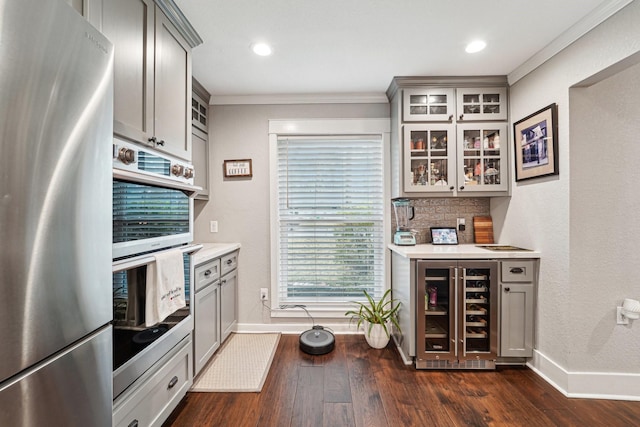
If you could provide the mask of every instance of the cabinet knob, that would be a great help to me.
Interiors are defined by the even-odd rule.
[[[464,186],[460,186],[459,190],[460,188],[460,190],[464,190],[465,187]]]
[[[449,190],[450,189],[452,191],[453,191],[455,187],[454,186],[450,186]]]
[[[449,117],[449,121],[452,121],[453,119],[453,115],[450,115]]]
[[[148,138],[148,141],[154,144],[155,144],[157,140],[155,136],[151,136],[153,137]]]
[[[211,270],[207,270],[204,272],[204,276],[207,277],[211,275]]]
[[[231,259],[227,260],[226,263],[227,265],[231,265],[233,262],[233,260]]]
[[[459,117],[459,120],[463,120],[464,113],[463,115],[462,113]]]
[[[522,274],[524,273],[524,269],[520,267],[515,267],[508,270],[513,274]]]
[[[178,377],[176,376],[174,376],[170,381],[168,384],[168,389],[170,389],[174,387],[177,383],[178,381]]]
[[[504,290],[506,292],[510,292],[510,287],[505,287]]]
[[[165,141],[164,140],[161,140],[157,141],[156,145],[160,146],[164,146],[165,145]]]
[[[138,427],[139,423],[140,422],[136,419],[135,419],[130,423],[129,422],[128,427]]]

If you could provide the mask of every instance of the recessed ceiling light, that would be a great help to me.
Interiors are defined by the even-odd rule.
[[[478,52],[482,50],[486,47],[486,43],[485,42],[480,40],[477,40],[470,43],[466,46],[465,51],[468,53],[474,53]]]
[[[260,42],[261,43],[255,43],[252,45],[252,49],[255,54],[262,56],[267,56],[271,55],[272,51],[271,47],[268,44]]]

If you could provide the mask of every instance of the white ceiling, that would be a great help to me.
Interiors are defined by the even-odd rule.
[[[576,24],[619,0],[309,0],[174,0],[205,42],[193,50],[193,74],[213,96],[297,94],[384,93],[394,76],[435,76],[508,75]],[[262,58],[252,53],[250,45],[257,41],[267,41],[273,46],[273,55]],[[487,48],[480,53],[468,54],[463,50],[466,44],[476,38],[487,40]]]

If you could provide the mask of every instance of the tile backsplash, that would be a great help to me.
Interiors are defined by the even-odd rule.
[[[410,221],[410,228],[417,231],[416,238],[416,244],[431,243],[430,227],[439,226],[456,227],[457,223],[457,218],[465,218],[466,226],[463,232],[458,231],[459,243],[474,243],[473,217],[478,216],[490,216],[490,198],[425,198],[423,199],[412,199],[411,203],[414,208],[415,214],[414,219]],[[396,229],[396,224],[392,205],[392,236]]]

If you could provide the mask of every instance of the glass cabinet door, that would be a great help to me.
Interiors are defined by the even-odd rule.
[[[497,346],[495,337],[497,329],[497,268],[495,262],[461,267],[459,272],[461,281],[460,318],[458,335],[462,346],[459,356],[460,360],[471,359],[483,359],[489,356],[493,357],[497,355]]]
[[[404,121],[452,121],[455,113],[454,89],[448,89],[405,89],[403,93],[403,117]]]
[[[455,156],[455,144],[452,139],[453,135],[453,125],[432,125],[404,125],[404,172],[405,176],[404,185],[405,192],[454,192],[456,175]]]
[[[481,123],[477,124],[457,124],[459,151],[458,162],[458,190],[467,192],[485,191],[483,192],[508,191],[508,169],[507,146],[508,137],[506,124],[498,123]]]
[[[457,115],[458,121],[499,120],[507,120],[506,88],[459,88],[456,92]]]
[[[417,353],[419,359],[455,360],[457,352],[455,341],[455,319],[456,315],[455,284],[455,269],[449,262],[418,262],[418,268],[419,284],[420,288],[418,292]]]

